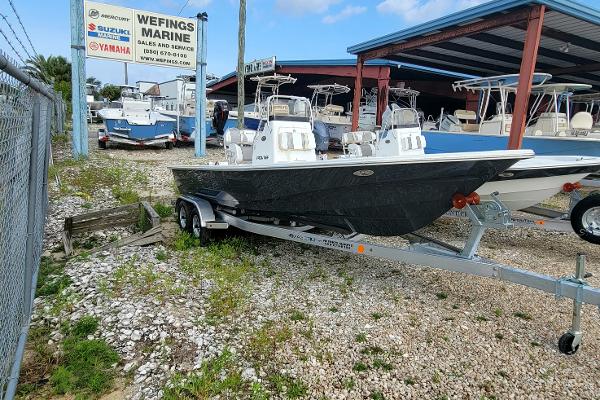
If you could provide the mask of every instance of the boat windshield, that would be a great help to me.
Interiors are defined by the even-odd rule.
[[[263,114],[262,118],[270,121],[277,120],[303,122],[311,122],[311,109],[310,104],[306,98],[289,96],[272,96],[267,99],[265,110],[266,110],[266,115]]]

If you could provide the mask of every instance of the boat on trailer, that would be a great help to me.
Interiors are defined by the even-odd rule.
[[[307,99],[293,96],[270,96],[263,109],[263,122],[253,138],[240,138],[239,142],[227,142],[228,164],[172,167],[172,171],[180,192],[203,197],[216,206],[250,217],[267,218],[322,227],[341,232],[356,232],[373,235],[390,236],[413,232],[429,224],[451,208],[454,195],[468,196],[476,189],[520,160],[532,157],[532,151],[499,151],[427,155],[407,153],[393,156],[318,160],[315,151],[315,140],[312,131],[312,109]]]
[[[105,128],[98,131],[98,144],[101,149],[105,149],[111,143],[116,143],[140,146],[164,144],[167,149],[171,149],[175,143],[176,119],[163,115],[159,112],[154,110],[154,105],[152,99],[144,99],[136,87],[124,86],[121,95],[121,108],[104,108],[97,113],[104,120]]]
[[[263,126],[252,138],[239,131],[228,143],[228,163],[219,165],[171,167],[176,182],[182,194],[175,203],[179,226],[206,244],[213,231],[235,227],[243,231],[357,255],[424,265],[443,270],[505,280],[573,300],[573,317],[571,328],[559,338],[558,349],[565,354],[575,354],[582,344],[581,313],[583,302],[600,306],[600,289],[589,286],[585,280],[585,255],[578,256],[575,276],[559,279],[495,262],[481,257],[475,253],[486,228],[507,228],[511,226],[509,210],[497,199],[479,204],[476,195],[463,196],[479,181],[485,181],[520,159],[531,157],[533,152],[511,150],[465,154],[432,155],[353,158],[349,156],[335,160],[316,160],[312,132],[310,103],[303,98],[275,96],[268,99],[265,110],[266,118]],[[464,209],[471,220],[472,229],[463,247],[459,248],[412,232],[442,210],[450,209],[453,205]],[[399,249],[369,242],[360,233],[388,235],[404,235],[410,244]],[[395,131],[378,144],[397,146],[419,145],[417,138],[409,132]],[[315,227],[348,233],[345,237],[329,232],[314,232]],[[362,140],[359,136],[374,136],[353,132],[354,141]],[[405,128],[399,124],[391,130]]]
[[[474,129],[463,129],[463,125],[456,116],[445,116],[440,122],[439,130],[431,130],[423,132],[429,144],[427,152],[432,153],[463,151],[480,151],[507,148],[512,122],[512,115],[509,111],[508,97],[516,92],[518,81],[518,74],[499,76],[458,81],[453,84],[454,90],[467,90],[482,93],[478,115],[481,121],[478,126],[474,123]],[[557,113],[549,110],[542,119],[530,120],[534,127],[527,130],[522,142],[522,148],[533,149],[537,155],[567,155],[600,156],[600,138],[590,134],[591,129],[587,129],[591,118],[587,115],[578,113],[569,119],[570,129],[557,132],[550,131],[551,122]],[[542,85],[552,77],[548,74],[536,73],[533,79],[536,86],[532,89],[534,94],[536,90],[546,96],[551,95],[558,87],[581,90],[582,86],[575,84],[549,84],[545,93]],[[486,119],[486,111],[489,103],[494,96],[499,96],[497,106],[496,114]],[[544,125],[548,125],[548,130],[536,129],[534,124],[540,120],[540,128]],[[563,98],[570,97],[570,93],[562,93]]]

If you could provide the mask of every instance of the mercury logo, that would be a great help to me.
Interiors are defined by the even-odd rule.
[[[97,42],[90,42],[89,44],[89,48],[94,51],[98,50],[99,46]]]
[[[99,11],[95,9],[90,9],[88,14],[90,18],[97,19],[99,16]]]
[[[89,25],[88,23],[88,28],[90,31],[94,31],[96,29],[96,25],[94,23],[90,23]]]

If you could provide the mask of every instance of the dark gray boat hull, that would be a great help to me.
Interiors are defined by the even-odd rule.
[[[382,236],[394,236],[413,232],[431,223],[452,208],[452,196],[457,193],[468,194],[474,191],[484,183],[492,179],[523,157],[501,159],[471,160],[400,164],[382,164],[314,167],[310,168],[273,168],[216,170],[211,168],[195,167],[172,168],[176,183],[182,194],[200,195],[216,205],[236,209],[243,214],[273,217],[286,221],[295,221],[340,231]]]

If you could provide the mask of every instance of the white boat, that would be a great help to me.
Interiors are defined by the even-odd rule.
[[[351,131],[352,120],[350,116],[345,115],[343,106],[333,104],[333,97],[340,94],[344,94],[350,92],[350,87],[334,83],[333,84],[315,85],[309,85],[308,88],[313,89],[313,93],[311,99],[311,104],[315,121],[321,121],[325,126],[330,139],[336,143],[340,143],[343,133]]]

